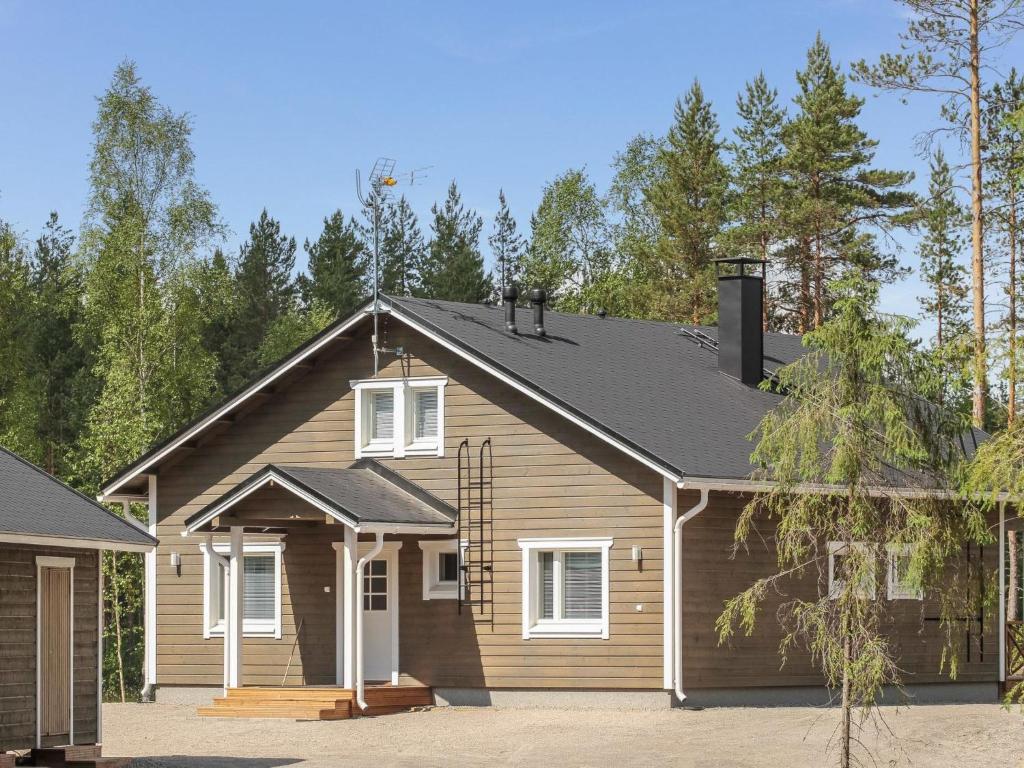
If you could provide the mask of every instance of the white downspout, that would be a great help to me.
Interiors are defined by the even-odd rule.
[[[683,602],[682,593],[682,528],[685,523],[707,507],[709,492],[708,487],[700,488],[701,492],[700,499],[696,505],[676,519],[673,530],[674,536],[673,556],[674,598],[673,665],[674,691],[677,699],[680,703],[686,700],[686,695],[683,690],[682,615]]]
[[[227,690],[229,686],[230,652],[230,648],[228,639],[229,627],[231,619],[230,612],[225,608],[224,648],[223,679],[224,695],[227,695]],[[230,572],[230,563],[228,559],[219,554],[214,550],[212,534],[207,534],[206,539],[206,550],[212,561],[222,566],[225,574],[224,595],[227,596],[227,582]]]
[[[356,688],[356,702],[361,710],[366,710],[368,706],[364,699],[365,687],[364,673],[363,590],[363,573],[365,565],[372,560],[383,550],[383,532],[377,532],[374,547],[358,561],[355,570],[355,600],[356,624],[355,628],[356,656],[355,662]]]

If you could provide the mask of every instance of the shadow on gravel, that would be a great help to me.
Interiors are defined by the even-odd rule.
[[[291,758],[255,758],[212,756],[192,756],[177,755],[173,756],[151,756],[134,758],[130,763],[130,768],[276,768],[304,763],[306,760]]]

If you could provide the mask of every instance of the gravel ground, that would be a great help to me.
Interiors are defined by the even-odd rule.
[[[637,711],[500,710],[488,708],[448,708],[340,722],[308,722],[199,718],[191,706],[165,705],[104,705],[104,755],[143,756],[133,763],[140,768],[252,768],[352,766],[616,766],[680,766],[730,768],[761,766],[812,768],[835,764],[835,752],[825,752],[838,719],[835,709],[791,708],[723,708],[703,710]],[[959,768],[1005,766],[1024,768],[1024,716],[993,705],[935,705],[881,710],[886,726],[901,739],[898,745],[872,725],[861,731],[861,739],[875,755],[862,761],[866,765],[955,766]]]

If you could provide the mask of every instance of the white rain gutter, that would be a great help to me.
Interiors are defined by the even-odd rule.
[[[697,504],[677,518],[673,526],[674,542],[672,554],[674,598],[673,659],[673,678],[675,695],[680,703],[686,700],[686,695],[683,690],[682,615],[683,602],[682,591],[682,528],[685,523],[705,509],[708,503],[709,487],[700,487],[701,495]]]
[[[373,548],[358,561],[355,569],[356,593],[355,607],[356,619],[355,633],[356,631],[356,652],[355,666],[356,684],[356,702],[361,710],[366,710],[368,706],[364,698],[365,690],[364,662],[363,589],[363,572],[366,564],[375,558],[383,550],[383,530],[375,533],[375,543]]]
[[[231,617],[231,612],[225,608],[224,615],[225,613],[223,679],[224,695],[227,695],[229,678],[230,660],[230,648],[229,637]],[[212,534],[206,534],[206,551],[214,562],[222,566],[224,569],[226,579],[230,571],[230,561],[226,558],[215,551],[213,544],[213,538]],[[225,588],[225,597],[228,591]]]

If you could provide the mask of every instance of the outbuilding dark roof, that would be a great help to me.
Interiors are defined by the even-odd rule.
[[[84,541],[98,545],[109,544],[109,548],[136,547],[148,548],[156,544],[157,540],[113,513],[95,501],[84,495],[12,452],[0,447],[0,538],[5,534],[17,536]]]
[[[328,507],[339,516],[356,525],[369,524],[394,524],[402,526],[427,526],[450,527],[456,520],[457,510],[393,470],[371,459],[361,459],[346,468],[333,468],[268,465],[187,519],[186,528],[194,526],[216,510],[229,508],[234,500],[243,497],[248,489],[260,484],[270,475],[290,483]]]

